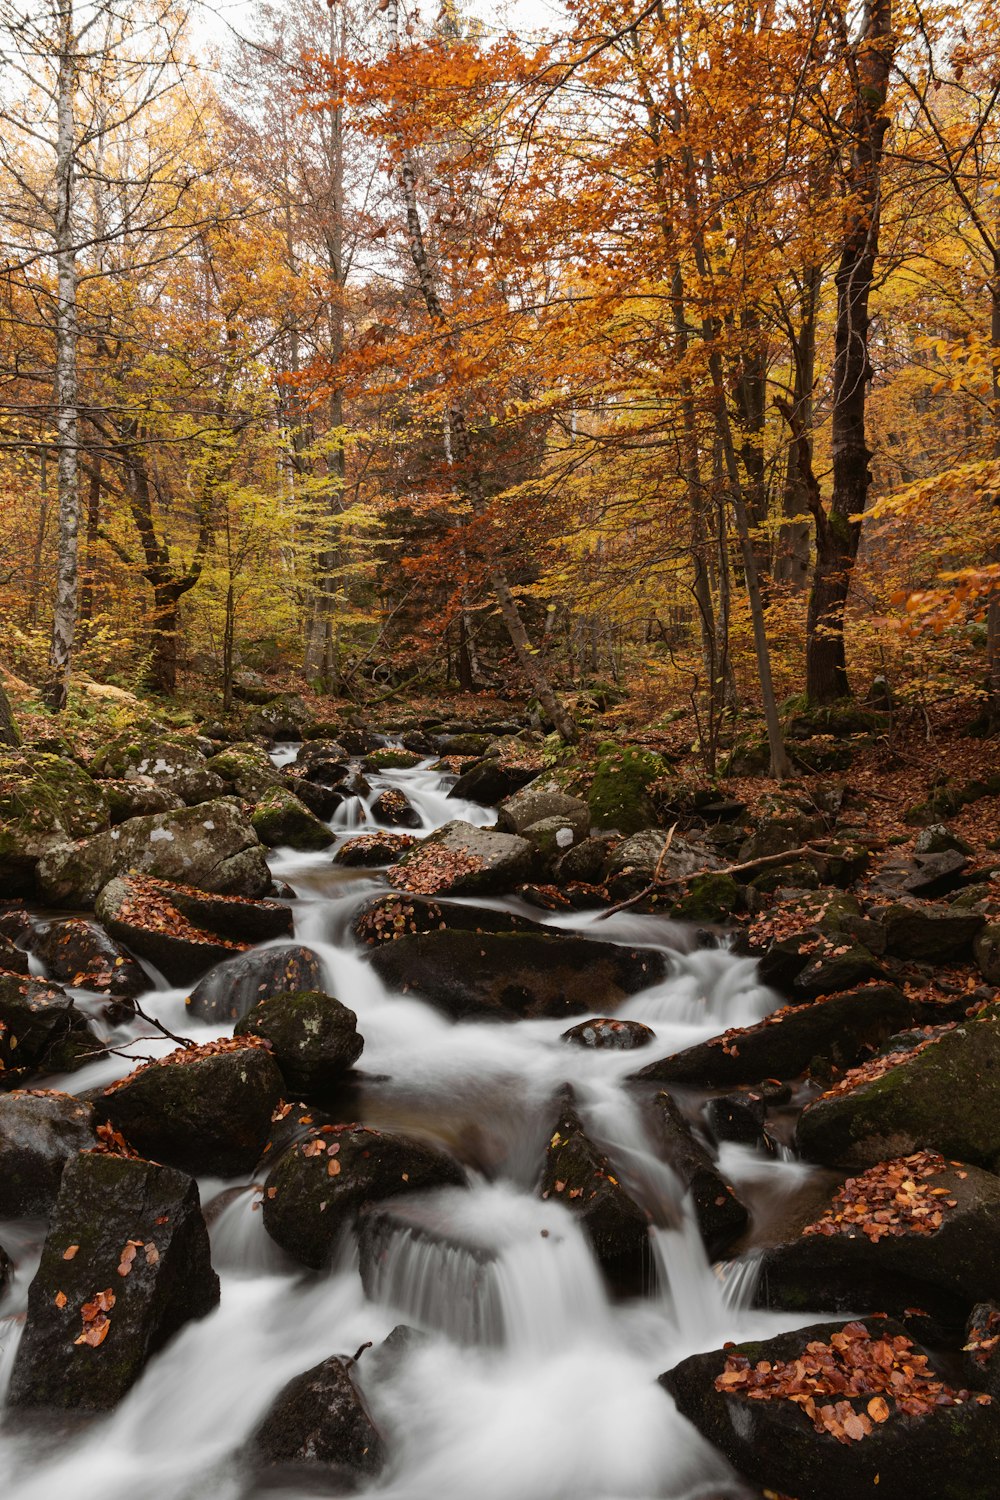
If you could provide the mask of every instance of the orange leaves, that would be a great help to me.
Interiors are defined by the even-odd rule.
[[[948,1168],[948,1163],[935,1152],[921,1152],[907,1157],[879,1164],[857,1178],[849,1178],[835,1196],[830,1207],[820,1220],[802,1230],[804,1236],[864,1235],[874,1243],[886,1236],[933,1234],[942,1225],[944,1212],[957,1207],[957,1200],[948,1196],[948,1190],[932,1185],[932,1179]]]
[[[64,1261],[70,1261],[74,1259],[80,1248],[78,1244],[71,1244],[64,1252],[62,1257]]]
[[[115,1305],[117,1299],[111,1288],[96,1294],[92,1300],[84,1304],[81,1310],[83,1329],[81,1333],[74,1341],[74,1345],[84,1345],[94,1348],[99,1347],[107,1336],[110,1326],[110,1319],[108,1315]]]
[[[862,1440],[896,1411],[921,1418],[938,1408],[962,1405],[970,1400],[989,1405],[991,1397],[951,1388],[936,1378],[925,1356],[915,1350],[911,1341],[902,1335],[873,1338],[864,1324],[853,1322],[834,1333],[829,1342],[811,1341],[796,1360],[750,1363],[745,1354],[731,1354],[715,1383],[716,1391],[750,1400],[785,1400],[799,1407],[818,1432],[830,1434],[843,1444]],[[859,1399],[870,1398],[859,1408]]]

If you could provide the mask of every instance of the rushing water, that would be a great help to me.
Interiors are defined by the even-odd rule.
[[[332,866],[331,855],[276,851],[271,870],[296,889],[296,937],[322,955],[329,990],[356,1011],[365,1043],[359,1116],[370,1125],[414,1134],[454,1152],[469,1167],[470,1186],[395,1200],[395,1229],[369,1296],[363,1290],[353,1246],[325,1276],[306,1275],[267,1238],[251,1184],[201,1182],[223,1294],[218,1311],[187,1328],[159,1355],[116,1413],[70,1435],[19,1432],[16,1419],[0,1430],[0,1464],[8,1500],[247,1500],[258,1493],[239,1458],[244,1441],[285,1381],[323,1359],[384,1338],[401,1321],[422,1331],[390,1366],[363,1355],[357,1371],[392,1458],[371,1493],[394,1500],[737,1500],[746,1493],[721,1459],[676,1412],[655,1378],[683,1357],[729,1339],[775,1332],[804,1320],[747,1310],[754,1283],[754,1257],[710,1267],[688,1202],[647,1138],[639,1110],[622,1079],[638,1065],[637,1054],[566,1046],[563,1020],[454,1024],[414,997],[388,993],[353,945],[348,926],[359,904],[384,887],[381,878]],[[660,1056],[765,1014],[776,1000],[757,983],[754,964],[724,949],[691,949],[685,930],[661,918],[622,913],[605,920],[590,914],[541,918],[554,927],[671,952],[669,976],[626,1002],[617,1014],[643,1021],[658,1034],[646,1057]],[[648,1210],[655,1279],[645,1296],[612,1303],[582,1231],[566,1208],[535,1196],[556,1087],[571,1081],[589,1131],[610,1155],[627,1190]],[[449,779],[423,767],[372,776],[373,795],[344,804],[331,822],[339,840],[371,822],[370,802],[389,785],[403,789],[420,814],[423,834],[456,817],[487,827],[492,811],[446,798]],[[812,1170],[788,1158],[726,1145],[721,1162],[764,1229],[777,1222]],[[0,1309],[0,1387],[6,1385],[45,1225],[0,1223],[0,1241],[17,1265]],[[79,1091],[122,1076],[137,1058],[159,1056],[173,1045],[138,1022],[104,1034],[121,1051],[52,1086]],[[203,1040],[227,1029],[191,1022],[184,1009],[185,992],[161,984],[141,998],[142,1008],[172,1030]],[[292,1487],[266,1493],[295,1500],[313,1492]],[[512,901],[491,904],[540,915]]]

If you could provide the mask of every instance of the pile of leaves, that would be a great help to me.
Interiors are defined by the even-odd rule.
[[[849,1070],[833,1085],[819,1097],[826,1098],[848,1093],[861,1086],[876,1081],[904,1062],[908,1062],[936,1043],[946,1031],[952,1029],[952,1023],[946,1026],[923,1028],[929,1035],[908,1049],[881,1054]]]
[[[197,926],[186,918],[172,900],[173,887],[161,881],[131,877],[128,883],[131,894],[122,899],[117,914],[122,921],[146,931],[161,933],[189,943],[209,943],[238,952],[246,951],[248,944],[228,939]],[[205,900],[205,892],[191,892]]]
[[[397,857],[412,848],[417,842],[415,837],[408,834],[392,832],[371,832],[358,835],[345,842],[344,847],[358,852],[370,850],[383,851],[388,855]]]
[[[481,857],[465,851],[448,849],[439,844],[426,843],[404,863],[393,866],[386,876],[393,887],[413,893],[432,895],[453,885],[463,877],[481,872],[486,866]]]
[[[852,1322],[831,1336],[831,1342],[811,1341],[795,1361],[762,1361],[753,1366],[744,1354],[730,1354],[723,1371],[715,1380],[716,1391],[759,1401],[783,1400],[796,1404],[818,1433],[828,1433],[844,1444],[861,1440],[897,1412],[916,1417],[927,1416],[937,1408],[961,1405],[971,1400],[981,1405],[991,1404],[991,1396],[953,1389],[937,1378],[927,1359],[903,1334],[874,1338],[863,1323]]]
[[[857,1178],[848,1178],[833,1199],[830,1207],[818,1221],[809,1225],[802,1231],[803,1235],[844,1235],[855,1237],[860,1232],[875,1244],[884,1237],[934,1233],[941,1226],[945,1212],[957,1207],[957,1200],[949,1196],[949,1188],[933,1184],[933,1179],[948,1168],[949,1163],[936,1152],[922,1151],[906,1157],[878,1164]],[[968,1175],[959,1169],[960,1178]]]
[[[403,898],[393,898],[378,905],[361,916],[353,929],[359,940],[369,946],[416,934],[426,929],[417,925],[415,907]],[[437,922],[441,929],[445,929],[444,912],[435,904],[431,904],[426,908],[427,918],[432,922]]]
[[[1000,1309],[989,1305],[983,1304],[974,1311],[969,1330],[969,1341],[964,1347],[964,1352],[971,1354],[972,1358],[977,1365],[984,1368],[989,1364],[997,1347],[1000,1343]]]

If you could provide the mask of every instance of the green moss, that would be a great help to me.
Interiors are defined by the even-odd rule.
[[[599,828],[614,828],[627,835],[655,825],[657,819],[656,810],[650,792],[651,786],[666,774],[667,767],[662,757],[650,751],[636,747],[613,748],[601,747],[605,751],[598,763],[587,797],[593,825]]]
[[[415,752],[403,749],[386,747],[372,752],[365,756],[362,763],[365,770],[373,772],[398,769],[409,769],[419,765],[425,757]]]
[[[686,893],[671,909],[671,915],[678,919],[699,922],[725,923],[741,906],[743,899],[741,889],[733,877],[723,872],[702,875],[692,882]]]

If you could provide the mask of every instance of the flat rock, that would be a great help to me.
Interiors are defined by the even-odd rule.
[[[190,1320],[206,1316],[219,1302],[219,1283],[211,1265],[208,1237],[195,1182],[178,1171],[146,1161],[104,1154],[77,1155],[65,1168],[37,1274],[29,1289],[27,1321],[14,1364],[8,1399],[10,1406],[100,1411],[113,1407],[129,1391],[151,1357]]]
[[[911,1010],[903,994],[891,985],[875,984],[824,1000],[779,1009],[752,1027],[738,1028],[651,1063],[632,1076],[635,1081],[717,1087],[756,1083],[768,1077],[793,1078],[805,1071],[816,1058],[849,1067],[866,1050],[882,1042],[911,1023]]]
[[[606,1011],[663,977],[666,959],[656,950],[635,949],[544,932],[480,933],[446,929],[401,938],[372,950],[371,963],[387,987],[423,998],[456,1019],[473,1016],[503,1020],[528,1017],[557,1017],[583,1014],[599,1006]]]
[[[506,893],[531,876],[536,852],[531,842],[515,835],[475,827],[455,820],[440,828],[401,857],[388,873],[389,884],[408,893],[430,895],[465,895]]]

